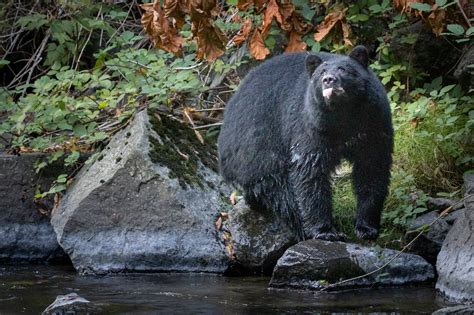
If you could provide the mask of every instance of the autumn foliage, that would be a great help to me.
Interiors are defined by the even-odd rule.
[[[162,6],[158,0],[152,3],[140,5],[145,11],[142,17],[142,24],[156,47],[180,55],[186,40],[180,34],[187,15],[191,24],[192,36],[197,42],[197,58],[213,61],[224,54],[226,47],[248,43],[250,53],[257,60],[265,59],[271,52],[265,43],[265,39],[268,35],[272,25],[276,25],[279,29],[286,33],[287,39],[286,52],[294,52],[306,50],[307,45],[303,40],[303,36],[313,31],[314,40],[319,42],[329,36],[343,43],[347,47],[354,46],[354,39],[352,34],[351,25],[346,18],[347,7],[341,2],[330,6],[329,2],[318,3],[310,1],[312,5],[324,6],[326,14],[322,20],[316,27],[302,16],[291,0],[239,0],[233,10],[223,12],[217,0],[164,0]],[[412,16],[420,18],[431,27],[435,34],[440,35],[445,28],[448,12],[445,6],[439,6],[440,0],[393,0],[393,6],[397,11],[408,13]],[[226,36],[225,32],[218,27],[215,22],[219,16],[229,21],[240,23],[240,30],[235,34],[228,34],[230,41]],[[468,7],[468,0],[460,0],[458,5],[462,7]],[[416,9],[416,5],[422,5],[421,9]],[[242,16],[237,12],[248,13]],[[456,16],[449,19],[455,20]]]
[[[177,54],[182,53],[182,46],[185,40],[178,34],[184,24],[184,19],[187,14],[190,19],[193,38],[197,41],[197,57],[211,61],[223,55],[227,44],[239,45],[247,41],[249,42],[249,49],[253,57],[259,60],[264,59],[271,51],[265,46],[264,39],[268,34],[274,20],[278,27],[287,32],[288,39],[287,52],[302,51],[307,47],[301,37],[313,29],[313,25],[307,21],[295,10],[295,6],[289,1],[282,2],[275,0],[247,0],[238,2],[237,8],[242,11],[246,11],[253,5],[258,15],[263,17],[260,25],[255,25],[250,17],[243,19],[239,15],[234,15],[234,21],[242,23],[238,33],[233,36],[229,42],[224,32],[217,27],[213,19],[222,12],[215,0],[165,0],[162,8],[160,1],[156,0],[152,3],[140,5],[145,11],[142,17],[142,24],[156,47]]]

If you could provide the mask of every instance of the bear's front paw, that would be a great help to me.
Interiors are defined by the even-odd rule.
[[[362,224],[356,224],[356,234],[357,238],[361,239],[370,240],[374,240],[378,238],[379,233],[378,229],[370,226],[364,223]]]
[[[345,234],[337,231],[333,228],[329,230],[324,231],[318,230],[313,232],[312,234],[312,238],[315,239],[319,239],[329,241],[343,241],[347,240]]]

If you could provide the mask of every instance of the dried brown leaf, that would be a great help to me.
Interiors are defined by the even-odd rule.
[[[337,11],[327,15],[322,23],[320,23],[317,27],[315,35],[314,33],[314,38],[316,41],[320,41],[324,39],[331,31],[336,25],[336,24],[342,20],[344,16],[342,12],[341,11]]]
[[[209,21],[203,21],[198,24],[197,29],[196,35],[197,45],[198,46],[196,54],[197,58],[201,59],[205,59],[209,61],[213,61],[223,55],[225,51],[225,46],[227,42],[225,35],[218,27],[214,25],[212,21],[208,20]]]
[[[306,43],[302,41],[302,35],[294,31],[291,31],[289,35],[289,40],[285,52],[295,52],[304,51],[307,47]]]
[[[237,7],[238,9],[242,11],[246,11],[253,3],[254,5],[254,0],[238,0]]]
[[[186,0],[164,0],[164,3],[163,10],[166,17],[170,17],[175,19],[175,24],[176,28],[181,29],[184,24],[185,20],[185,16],[187,12],[187,9]]]
[[[170,24],[169,20],[165,16],[165,15],[160,5],[160,0],[156,0],[152,3],[139,5],[146,11],[142,14],[141,22],[145,30],[152,40],[155,47],[160,48],[166,51],[172,52],[179,55],[182,51],[182,44],[184,43],[184,39],[179,34],[178,30]]]
[[[258,60],[262,60],[266,58],[266,56],[270,53],[269,49],[265,46],[262,35],[258,29],[255,29],[250,41],[249,46],[250,53],[251,53],[254,58]]]
[[[351,38],[352,32],[349,24],[345,23],[346,22],[341,21],[341,25],[342,29],[343,39],[345,46],[353,47],[353,44],[350,38]]]
[[[216,26],[213,21],[213,16],[217,15],[219,11],[216,0],[190,0],[188,7],[192,25],[191,29],[194,37],[195,37],[198,45],[196,55],[198,59],[205,59],[209,61],[213,61],[219,57],[224,53],[227,42],[227,39],[223,31]]]
[[[301,14],[295,11],[294,11],[291,17],[291,23],[293,27],[293,30],[298,33],[303,35],[308,33],[309,32],[313,29],[313,25],[309,22],[307,22]]]
[[[427,20],[427,21],[431,28],[434,33],[438,36],[443,32],[444,28],[444,23],[446,15],[446,10],[442,9],[436,9],[428,15]]]
[[[229,199],[232,205],[235,205],[237,203],[238,197],[238,193],[237,191],[233,191],[230,196]]]
[[[254,0],[255,10],[257,12],[261,12],[261,11],[264,7],[269,1],[270,0]]]
[[[246,41],[249,36],[253,26],[253,24],[252,20],[248,17],[247,17],[242,24],[240,29],[237,35],[234,36],[232,40],[236,45],[239,45],[245,41]]]
[[[281,25],[283,22],[283,18],[281,14],[280,15],[280,10],[276,0],[269,0],[265,9],[264,14],[261,31],[262,36],[266,36],[266,35],[270,29],[272,22],[274,18]]]
[[[219,216],[215,223],[216,229],[220,231],[222,227],[222,218],[223,217]]]

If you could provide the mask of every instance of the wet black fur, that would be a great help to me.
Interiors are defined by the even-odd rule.
[[[301,238],[316,238],[336,240],[344,237],[334,229],[331,215],[332,203],[331,174],[343,157],[353,163],[353,185],[358,201],[358,212],[356,222],[356,233],[359,238],[374,239],[378,236],[382,207],[388,191],[393,141],[393,131],[389,105],[385,91],[379,80],[367,66],[367,50],[358,45],[349,56],[324,53],[313,55],[306,53],[285,54],[272,58],[251,71],[246,77],[235,94],[227,104],[224,121],[218,141],[220,170],[225,180],[241,188],[248,204],[255,209],[271,209],[291,222]],[[338,87],[342,87],[346,93],[326,102],[322,95],[322,76],[334,75]]]

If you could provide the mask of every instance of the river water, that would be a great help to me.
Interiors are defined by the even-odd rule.
[[[54,301],[56,296],[74,292],[92,302],[102,310],[100,314],[326,314],[429,314],[445,305],[438,299],[433,288],[428,286],[355,290],[336,293],[314,293],[267,289],[269,278],[263,277],[250,277],[230,278],[206,274],[126,274],[100,277],[92,276],[80,276],[71,267],[63,266],[0,266],[0,314],[39,314]]]

